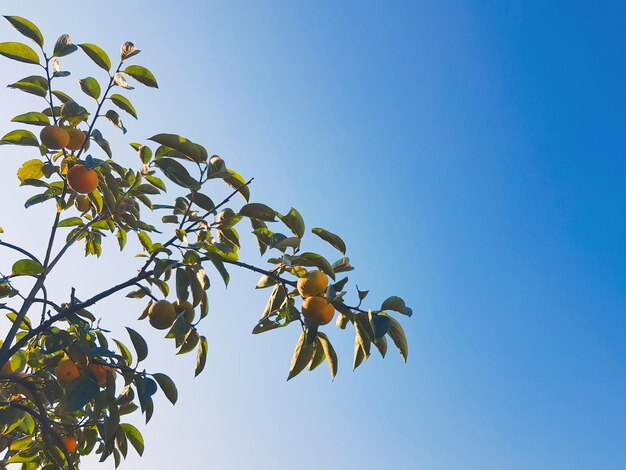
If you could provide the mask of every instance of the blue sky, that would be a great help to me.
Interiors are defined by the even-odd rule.
[[[210,317],[203,330],[210,342],[206,373],[192,381],[193,357],[174,357],[171,345],[136,320],[139,305],[127,299],[113,298],[98,311],[119,337],[128,322],[153,340],[148,367],[173,375],[180,387],[180,401],[174,408],[160,398],[153,420],[144,430],[147,443],[143,460],[131,456],[124,467],[254,468],[405,469],[614,469],[626,467],[625,334],[626,281],[623,111],[626,101],[623,49],[626,8],[619,2],[430,1],[402,2],[176,2],[141,2],[85,8],[84,2],[67,1],[48,7],[9,0],[4,13],[28,17],[39,25],[50,42],[62,33],[70,33],[75,42],[95,42],[115,54],[121,42],[132,39],[143,51],[136,61],[156,73],[160,90],[138,90],[132,97],[142,119],[126,123],[133,140],[160,132],[178,132],[204,145],[245,176],[254,176],[253,197],[281,211],[297,206],[310,227],[322,226],[343,235],[356,270],[349,278],[371,292],[374,307],[389,294],[403,295],[416,313],[404,322],[411,347],[407,365],[392,350],[385,361],[376,356],[354,373],[350,372],[353,336],[327,327],[340,357],[340,374],[333,384],[324,368],[285,382],[298,327],[257,336],[248,334],[264,305],[266,293],[252,290],[257,277],[240,272],[226,292],[215,278]],[[136,261],[116,254],[112,241],[109,259],[85,261],[74,252],[53,282],[62,293],[72,285],[90,292],[133,271]],[[23,210],[4,203],[0,223],[7,233],[35,247],[47,212],[36,208],[27,219]],[[29,153],[1,148],[0,198],[25,201],[29,190],[17,190],[16,170]],[[0,117],[4,125],[33,101],[17,92],[0,87]],[[26,67],[2,62],[0,82],[9,83],[30,73]],[[66,61],[86,75],[99,72],[76,53]],[[0,41],[18,39],[8,23],[0,29]],[[261,263],[251,238],[245,259]],[[111,139],[121,149],[128,139],[118,136]],[[88,459],[84,468],[101,468]]]

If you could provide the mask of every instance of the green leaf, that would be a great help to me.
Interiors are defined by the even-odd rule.
[[[52,94],[62,102],[60,103],[66,104],[64,103],[74,102],[73,98],[71,97],[67,94],[59,90],[54,90],[53,89]]]
[[[331,265],[325,258],[320,255],[316,253],[309,252],[305,252],[295,256],[292,260],[292,266],[313,266],[317,267],[322,271],[329,276],[334,280],[335,278],[335,274]]]
[[[76,45],[72,44],[69,35],[64,34],[58,38],[55,44],[53,53],[53,57],[62,57],[70,54],[76,51],[78,48]]]
[[[305,231],[305,226],[304,221],[301,215],[295,208],[291,208],[288,214],[284,216],[278,214],[278,216],[282,221],[298,238],[303,238]]]
[[[188,199],[201,208],[209,212],[213,211],[215,205],[209,197],[202,193],[194,192],[188,195],[187,194]]]
[[[190,280],[189,275],[185,268],[179,267],[176,271],[176,290],[177,298],[181,303],[187,300],[189,296],[189,292]]]
[[[198,376],[203,370],[205,366],[208,349],[208,343],[205,337],[201,335],[200,340],[200,346],[198,350],[195,371],[195,376]]]
[[[148,352],[148,346],[146,342],[142,336],[137,332],[131,328],[126,327],[132,343],[137,354],[137,362],[140,362],[147,358]]]
[[[312,232],[330,244],[338,250],[345,256],[346,252],[346,246],[343,240],[338,236],[328,231],[321,228],[313,228]]]
[[[108,110],[107,112],[106,110],[105,116],[112,124],[122,130],[122,131],[125,135],[127,131],[123,124],[121,119],[119,115],[116,111],[112,110]]]
[[[262,289],[266,288],[271,287],[277,284],[277,283],[276,279],[266,275],[263,275],[259,280],[255,288],[256,289]]]
[[[366,357],[364,350],[359,339],[358,335],[355,337],[354,350],[353,370],[356,370],[361,364]]]
[[[125,97],[119,94],[112,94],[109,99],[117,106],[129,114],[137,120],[137,113],[135,109],[129,100]]]
[[[107,54],[100,47],[93,44],[86,43],[77,45],[99,66],[108,72],[111,68],[111,62]]]
[[[31,179],[38,180],[44,176],[42,169],[44,165],[43,161],[38,159],[34,159],[25,162],[18,170],[17,175],[19,179],[22,184],[27,180]]]
[[[318,332],[317,336],[323,348],[329,367],[332,379],[336,377],[338,366],[338,359],[335,351],[330,342],[328,338],[324,333]]]
[[[71,217],[60,221],[57,226],[60,227],[80,226],[84,225],[84,224],[83,220],[79,217]]]
[[[39,64],[40,60],[38,54],[30,47],[24,44],[16,42],[4,42],[0,44],[0,54],[11,59],[22,62],[32,64]]]
[[[68,101],[61,106],[60,117],[62,119],[67,119],[71,125],[76,125],[83,121],[87,120],[89,116],[89,112],[83,107],[79,105],[73,101]]]
[[[152,73],[146,68],[138,65],[132,65],[128,67],[122,72],[127,74],[132,77],[139,82],[149,87],[158,88],[158,85],[156,79]]]
[[[95,78],[91,77],[87,77],[78,81],[82,90],[85,93],[96,100],[98,100],[100,96],[101,92],[101,88],[99,82]]]
[[[368,315],[370,325],[374,334],[373,342],[378,341],[384,337],[391,328],[391,322],[388,316],[380,315],[373,313],[370,311]]]
[[[195,348],[199,341],[199,337],[194,327],[187,334],[184,339],[184,341],[180,348],[176,353],[177,355],[184,354],[191,352]]]
[[[302,332],[297,343],[292,359],[290,367],[290,371],[287,380],[289,380],[297,375],[305,369],[312,359],[314,351],[313,343],[309,344],[305,344],[305,333]]]
[[[14,263],[12,267],[12,272],[11,276],[30,275],[34,276],[42,273],[44,270],[43,266],[39,262],[29,259],[22,259]]]
[[[133,361],[132,355],[129,349],[121,342],[115,339],[114,340],[121,355],[130,367]]]
[[[14,117],[10,122],[19,122],[19,123],[35,125],[40,126],[46,126],[50,124],[49,117],[43,113],[35,112],[30,112],[28,113],[22,114]]]
[[[1,140],[0,138],[0,144],[5,144],[25,146],[30,146],[39,147],[39,143],[37,139],[34,134],[29,131],[25,130],[14,130],[5,135]]]
[[[218,271],[222,278],[224,282],[226,287],[228,286],[230,280],[230,276],[224,265],[223,261],[214,254],[209,252],[208,256],[210,260]]]
[[[4,16],[21,34],[31,39],[35,42],[42,48],[44,44],[44,39],[42,33],[36,25],[30,21],[24,18],[17,16]]]
[[[145,175],[146,180],[150,183],[153,187],[163,191],[166,191],[166,187],[163,181],[159,178],[155,176],[149,175]],[[159,192],[155,190],[157,195],[158,193]],[[147,185],[143,185],[141,186],[145,186]]]
[[[32,206],[46,201],[52,198],[53,197],[52,195],[47,193],[42,193],[44,194],[40,194],[33,196],[27,200],[24,205],[26,209]]]
[[[407,307],[406,307],[405,303],[403,299],[397,296],[391,296],[384,301],[381,307],[381,310],[392,310],[401,313],[410,317],[412,314],[412,309]]]
[[[153,136],[149,139],[162,145],[170,148],[178,152],[187,157],[191,161],[199,163],[207,161],[208,155],[207,151],[203,146],[196,144],[185,138],[179,135],[162,133]]]
[[[136,289],[132,291],[127,294],[126,295],[127,298],[139,299],[144,298],[149,292],[150,294],[150,289],[144,286],[141,287]]]
[[[240,193],[247,203],[250,197],[250,190],[242,176],[233,170],[229,169],[227,171],[229,175],[223,178],[224,182],[225,182],[232,188]]]
[[[314,353],[310,363],[309,364],[309,371],[315,370],[323,362],[325,358],[325,354],[321,343],[316,336],[314,347]]]
[[[13,89],[17,89],[30,94],[41,97],[46,97],[48,90],[48,84],[47,79],[41,76],[37,75],[33,75],[20,79],[19,81],[9,85],[6,87]]]
[[[273,236],[270,246],[271,248],[275,248],[283,252],[290,247],[296,249],[300,247],[301,239],[297,237],[287,237],[280,239],[282,240],[276,241]],[[283,235],[281,234],[273,234],[276,235]]]
[[[94,129],[91,134],[92,137],[98,145],[102,148],[109,158],[112,158],[112,153],[109,142],[105,139],[104,138],[102,134],[98,129]]]
[[[116,233],[116,238],[117,238],[120,250],[121,251],[123,250],[126,244],[127,238],[127,231],[120,228]]]
[[[185,168],[185,167],[173,159],[165,157],[154,161],[157,166],[162,170],[166,177],[176,184],[183,187],[194,190],[198,190],[200,187],[200,183],[192,177]]]
[[[191,328],[190,324],[187,320],[183,312],[181,312],[176,318],[173,324],[169,330],[165,337],[169,339],[176,338],[184,338],[187,334]]]
[[[390,321],[390,326],[388,334],[391,338],[398,349],[405,362],[407,361],[408,355],[408,343],[404,331],[402,327],[398,321],[392,317],[383,313],[379,313],[380,316],[387,316]]]
[[[141,244],[146,251],[150,252],[151,248],[152,250],[153,243],[147,233],[142,231],[137,233],[138,238]]]
[[[97,383],[88,376],[80,376],[75,379],[66,387],[65,392],[60,402],[60,405],[64,411],[71,412],[79,410],[83,408],[100,394],[100,389]]]
[[[383,358],[385,357],[387,350],[387,342],[385,337],[383,337],[378,340],[373,342],[374,345],[377,349]]]
[[[144,442],[143,438],[141,434],[137,428],[131,424],[127,423],[123,423],[119,425],[123,430],[128,440],[140,456],[144,453]]]
[[[275,221],[276,212],[268,206],[264,204],[260,203],[250,203],[243,206],[239,211],[239,215],[264,221]]]
[[[171,378],[165,374],[161,373],[156,373],[152,376],[157,382],[170,402],[174,405],[177,401],[178,395],[177,389],[175,384]]]
[[[21,322],[19,328],[23,330],[29,330],[32,328],[30,319],[28,317],[24,317],[24,318]],[[18,315],[12,312],[5,315],[14,324],[17,320]]]

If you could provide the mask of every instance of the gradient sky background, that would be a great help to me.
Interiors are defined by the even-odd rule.
[[[173,357],[173,345],[136,319],[143,304],[116,296],[96,310],[120,338],[127,339],[121,325],[130,324],[152,340],[148,368],[170,374],[179,383],[180,401],[174,408],[160,394],[152,422],[143,429],[147,448],[141,461],[133,454],[121,468],[312,469],[626,469],[626,319],[624,110],[626,106],[624,51],[626,8],[622,2],[473,1],[249,2],[136,1],[121,4],[68,1],[54,3],[3,1],[3,13],[24,16],[38,23],[51,45],[59,34],[69,32],[75,42],[96,42],[116,57],[120,42],[131,40],[144,51],[135,60],[155,72],[160,90],[139,89],[131,96],[141,120],[126,119],[128,138],[103,123],[124,162],[138,161],[124,143],[161,132],[178,132],[205,146],[247,177],[254,176],[253,197],[283,211],[297,206],[310,227],[323,226],[344,236],[356,271],[349,278],[369,290],[373,307],[390,294],[403,295],[416,312],[411,319],[401,318],[411,345],[406,366],[394,349],[384,361],[375,353],[358,371],[351,373],[353,334],[327,328],[340,357],[338,378],[332,384],[326,366],[285,383],[292,351],[300,330],[297,326],[259,336],[249,334],[263,308],[267,291],[252,291],[257,276],[236,272],[227,292],[213,271],[210,319],[201,328],[210,341],[206,373],[192,381],[194,357]],[[37,248],[52,218],[48,204],[26,213],[21,206],[32,190],[17,190],[16,169],[33,154],[14,147],[0,148],[3,238]],[[101,260],[81,258],[79,247],[60,267],[53,285],[64,296],[73,284],[86,297],[103,285],[127,278],[138,262],[118,253],[111,239]],[[8,130],[10,117],[27,110],[36,98],[0,87],[0,122]],[[103,73],[77,52],[62,62],[79,70],[65,82],[76,90],[76,79]],[[0,83],[7,84],[35,72],[27,66],[1,60]],[[22,40],[8,23],[0,27],[0,41]],[[251,237],[244,258],[261,264]],[[112,461],[102,466],[86,458],[84,469],[113,468]],[[1,253],[3,267],[13,258]]]

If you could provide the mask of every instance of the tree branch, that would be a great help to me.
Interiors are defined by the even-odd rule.
[[[4,246],[8,248],[12,249],[23,254],[32,260],[37,262],[41,264],[39,260],[32,254],[28,251],[18,246],[6,242],[0,241],[0,246]]]
[[[50,263],[48,267],[48,272],[50,272],[55,265],[56,265],[67,250],[89,227],[101,219],[99,214],[86,224],[71,237],[66,243],[56,256]]]

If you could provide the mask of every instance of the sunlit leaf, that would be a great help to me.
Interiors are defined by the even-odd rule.
[[[318,332],[317,336],[324,350],[325,356],[328,363],[332,379],[334,380],[336,376],[338,368],[338,359],[335,351],[330,342],[328,338],[325,333]]]
[[[117,106],[132,116],[137,120],[137,113],[135,109],[129,100],[125,97],[119,94],[112,94],[109,99]]]
[[[390,328],[388,334],[392,339],[398,350],[406,363],[408,356],[408,343],[404,332],[402,327],[398,321],[392,317],[387,315],[383,313],[380,313],[381,316],[387,316],[390,320]]]
[[[82,90],[85,93],[96,100],[98,100],[100,96],[101,92],[101,88],[98,81],[92,77],[87,77],[78,81]]]
[[[155,164],[162,170],[166,177],[176,184],[189,189],[198,190],[200,187],[200,183],[192,177],[186,169],[179,163],[173,159],[165,157],[155,161]]]
[[[401,313],[410,317],[412,314],[412,309],[407,307],[406,307],[405,303],[403,299],[397,296],[391,296],[384,301],[381,307],[381,310],[392,310]]]
[[[7,144],[25,146],[33,146],[38,147],[39,143],[37,139],[34,134],[29,131],[25,130],[15,130],[8,133],[0,140],[0,144]]]
[[[172,404],[176,404],[178,397],[178,392],[175,384],[171,378],[165,374],[161,373],[156,373],[152,375],[157,382],[168,399]]]
[[[195,376],[198,376],[203,370],[205,366],[208,349],[208,343],[205,337],[201,335],[200,340],[200,346],[198,350],[195,371]]]
[[[158,88],[158,85],[156,79],[152,73],[146,68],[142,66],[136,65],[132,65],[127,67],[122,71],[132,77],[139,82],[149,87]]]
[[[94,44],[85,43],[77,45],[99,66],[108,72],[111,68],[111,62],[107,54],[98,46]]]
[[[30,47],[24,44],[16,42],[4,42],[0,44],[0,54],[11,59],[22,62],[32,64],[39,64],[40,60],[38,54]]]
[[[291,208],[287,215],[279,215],[279,217],[282,221],[298,238],[303,238],[305,231],[305,224],[303,219],[299,212],[295,208]]]
[[[137,354],[137,362],[140,362],[147,358],[148,352],[148,346],[144,338],[137,332],[131,328],[126,327],[130,337],[132,343]]]
[[[276,211],[275,211],[266,205],[261,203],[248,203],[241,208],[239,212],[239,216],[245,216],[247,217],[265,221],[275,221]]]
[[[44,39],[42,34],[38,27],[34,23],[24,18],[17,16],[4,16],[20,33],[36,42],[42,48],[44,44]]]
[[[143,438],[141,434],[137,428],[131,424],[127,423],[123,423],[119,425],[123,430],[128,440],[135,449],[140,456],[144,453],[144,442]]]
[[[38,262],[34,260],[30,259],[23,259],[15,262],[12,267],[12,276],[19,276],[23,275],[30,276],[34,276],[42,273],[44,270],[43,266]]]
[[[44,176],[42,169],[44,165],[43,161],[38,159],[35,159],[26,161],[18,170],[17,175],[21,183],[23,183],[27,180],[38,180]]]
[[[311,360],[314,352],[313,344],[305,344],[305,333],[302,332],[296,345],[290,367],[290,371],[287,380],[289,380],[297,375],[305,369]]]
[[[208,153],[204,147],[176,134],[169,134],[161,133],[153,136],[149,139],[162,145],[177,151],[186,156],[190,160],[198,163],[207,161]]]
[[[346,254],[346,246],[342,239],[338,236],[328,231],[321,228],[313,228],[312,232],[330,244],[338,250],[344,255]]]
[[[26,124],[41,126],[46,126],[50,124],[49,117],[43,113],[35,112],[28,112],[30,113],[25,113],[14,117],[11,121]]]

